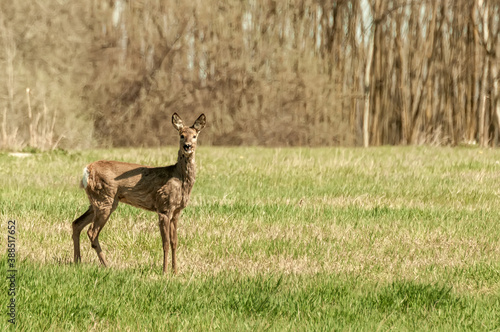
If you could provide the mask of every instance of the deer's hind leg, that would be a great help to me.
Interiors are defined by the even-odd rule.
[[[80,235],[82,230],[89,224],[93,221],[94,215],[92,206],[90,206],[86,212],[74,221],[73,220],[72,226],[73,232],[72,236],[74,245],[74,262],[77,263],[81,262],[80,243]]]
[[[101,248],[98,238],[100,232],[108,220],[110,215],[116,208],[118,204],[118,200],[116,200],[109,206],[97,207],[95,206],[93,207],[94,211],[94,215],[93,224],[89,228],[87,233],[90,240],[92,248],[95,250],[101,263],[106,267],[108,266],[108,263]]]

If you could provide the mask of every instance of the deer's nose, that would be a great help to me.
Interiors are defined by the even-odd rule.
[[[187,151],[191,149],[192,145],[190,144],[184,144],[183,148],[184,148],[185,151]]]

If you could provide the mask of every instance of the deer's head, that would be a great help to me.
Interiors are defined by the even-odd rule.
[[[203,128],[205,127],[206,123],[206,118],[204,114],[200,115],[191,127],[184,126],[183,121],[176,112],[172,116],[172,123],[175,129],[179,132],[180,140],[180,149],[184,155],[190,155],[194,152],[196,148],[198,135]]]

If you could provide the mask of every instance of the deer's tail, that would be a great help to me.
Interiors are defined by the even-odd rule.
[[[88,168],[86,166],[83,170],[83,176],[80,185],[81,188],[87,188],[88,183],[89,173],[90,173]]]

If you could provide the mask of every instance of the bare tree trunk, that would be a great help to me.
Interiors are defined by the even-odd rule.
[[[424,44],[424,48],[421,54],[421,64],[419,68],[418,78],[412,106],[412,121],[411,144],[417,144],[420,132],[422,107],[422,101],[426,84],[433,68],[433,63],[435,44],[436,25],[437,7],[437,2],[434,2],[432,9],[432,17],[431,22],[428,28],[427,36],[427,40]]]
[[[486,56],[483,65],[483,73],[481,81],[481,88],[479,110],[479,124],[478,133],[480,142],[480,146],[485,147],[488,145],[488,134],[486,129],[485,131],[485,119],[487,99],[488,87],[488,80],[489,62],[489,58],[490,57]]]
[[[374,46],[374,37],[372,32],[368,46],[368,55],[366,59],[365,67],[364,86],[364,98],[363,121],[363,143],[364,147],[369,147],[369,139],[370,141],[369,132],[369,122],[371,90],[371,70],[373,58]]]
[[[407,39],[403,36],[401,31],[403,23],[402,21],[403,17],[400,17],[397,21],[396,29],[397,29],[395,41],[399,63],[397,82],[397,86],[399,90],[400,102],[401,136],[400,143],[405,145],[409,143],[410,138],[411,126],[410,120],[411,118],[410,114],[411,104],[411,92],[408,80],[408,73],[409,63]]]
[[[496,119],[495,125],[497,134],[500,130],[500,99],[499,82],[500,78],[498,75],[498,67],[496,63],[492,63],[492,73],[493,83],[492,96],[491,100],[493,105],[494,111],[494,116]]]
[[[375,2],[371,4],[372,23],[369,35],[369,40],[367,45],[368,51],[365,61],[364,90],[364,99],[363,122],[363,143],[364,147],[368,147],[370,143],[370,118],[369,116],[373,105],[371,105],[372,94],[374,90],[373,81],[374,74],[372,68],[374,60],[374,52],[376,48],[375,43],[377,42],[376,37],[378,26],[380,23],[382,0],[375,0]]]
[[[490,15],[490,4],[483,0],[477,0],[475,13],[479,16],[476,20],[481,22],[482,34],[482,40],[479,35],[479,31],[475,30],[477,36],[476,40],[482,44],[484,57],[483,66],[483,73],[481,81],[481,85],[479,107],[479,124],[478,133],[481,147],[485,147],[489,145],[489,124],[491,120],[486,111],[490,89],[490,79],[489,75],[490,69],[490,58],[493,54],[492,50],[496,43],[499,29],[497,24],[495,29],[490,32],[490,24],[493,29],[495,24],[492,23]],[[475,26],[479,26],[479,22],[476,22]],[[474,13],[472,18],[475,18]]]
[[[383,38],[381,29],[379,23],[375,23],[374,29],[373,56],[371,75],[370,93],[373,104],[371,105],[373,117],[371,124],[371,144],[377,146],[381,144],[380,140],[383,126],[380,125],[382,114],[382,90],[381,83],[383,79],[382,76],[382,58]],[[380,7],[377,7],[375,14],[379,13]]]

